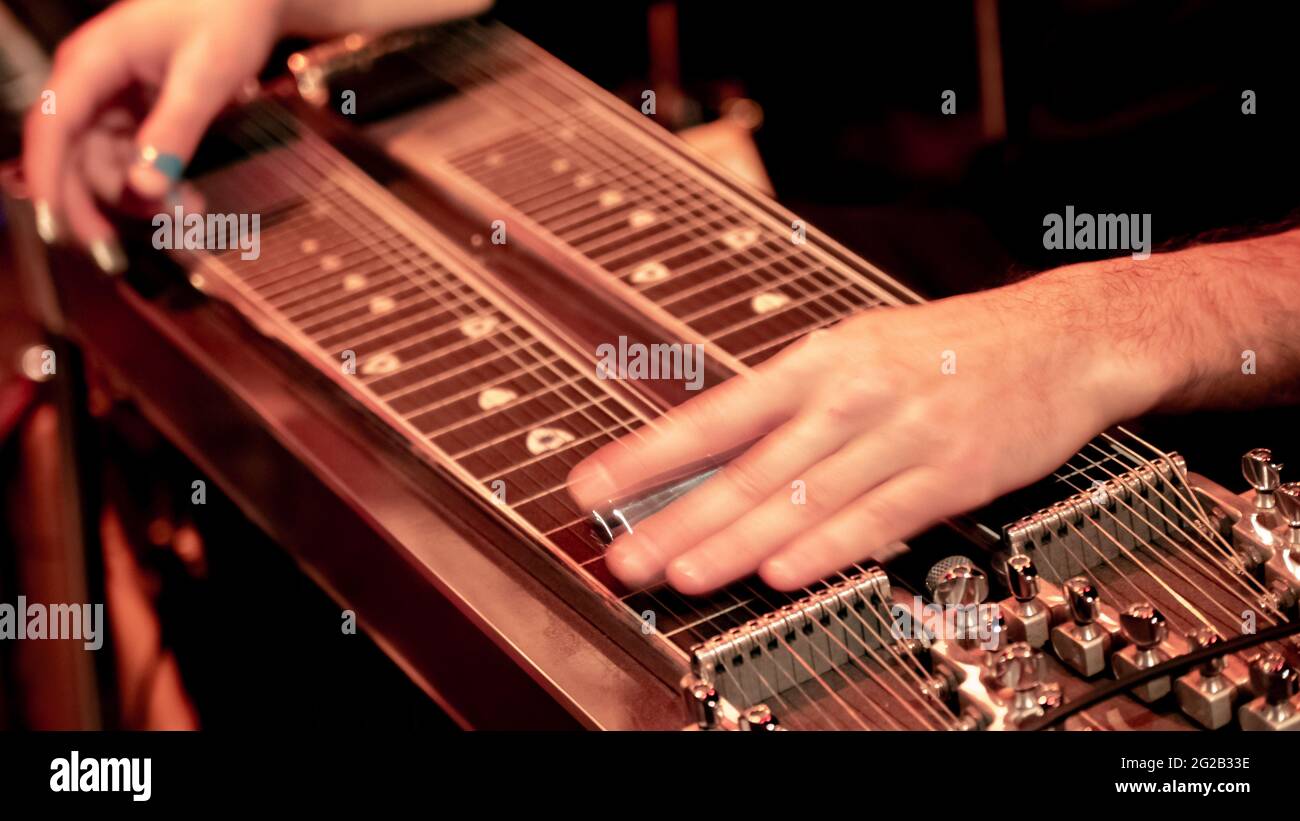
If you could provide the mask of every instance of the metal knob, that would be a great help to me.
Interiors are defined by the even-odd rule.
[[[1257,507],[1263,509],[1271,509],[1274,505],[1273,491],[1280,485],[1280,471],[1282,466],[1273,462],[1271,451],[1266,448],[1257,448],[1246,453],[1242,458],[1242,474],[1257,494],[1256,503]]]
[[[1006,620],[999,605],[990,605],[987,612],[979,617],[987,620],[988,637],[983,644],[984,649],[994,653],[1001,651],[1007,646],[1007,641],[1009,637]]]
[[[1191,632],[1187,636],[1189,643],[1197,650],[1207,649],[1222,644],[1222,639],[1216,631],[1208,627],[1203,627]],[[1206,661],[1200,668],[1200,672],[1203,677],[1208,678],[1221,674],[1226,667],[1226,658],[1222,655],[1217,655]]]
[[[1276,706],[1286,701],[1297,693],[1297,673],[1281,653],[1274,651],[1257,658],[1251,667],[1250,676],[1253,689],[1264,696],[1267,705]]]
[[[1090,579],[1080,576],[1067,580],[1063,586],[1065,596],[1072,618],[1077,625],[1089,625],[1095,623],[1100,614],[1100,607],[1101,597],[1100,592]]]
[[[1292,529],[1300,529],[1300,482],[1293,481],[1279,485],[1276,490],[1275,497],[1278,510]]]
[[[1134,645],[1143,650],[1155,647],[1165,640],[1168,634],[1168,627],[1165,617],[1150,603],[1139,603],[1129,606],[1121,616],[1121,629],[1126,638]]]
[[[715,688],[710,684],[702,680],[688,677],[683,683],[683,692],[688,722],[695,724],[702,729],[715,729],[718,725],[718,715],[720,704],[720,698]]]
[[[999,654],[994,665],[994,677],[997,684],[1001,687],[1020,692],[1034,690],[1041,684],[1044,667],[1044,655],[1025,642],[1017,642],[1010,645]]]
[[[975,565],[973,561],[963,556],[951,556],[935,564],[928,573],[925,582],[935,603],[945,606],[966,605],[977,605],[983,603],[988,596],[989,586],[987,575]]]
[[[776,731],[779,727],[779,723],[769,707],[764,704],[759,704],[746,709],[739,720],[739,729],[745,731]]]
[[[1035,598],[1039,592],[1038,574],[1032,558],[1026,554],[1016,554],[1007,559],[1006,565],[1009,589],[1013,597],[1020,602],[1026,602]]]

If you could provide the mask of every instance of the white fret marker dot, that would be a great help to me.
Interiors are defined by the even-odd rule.
[[[319,250],[319,242],[314,239],[305,239],[300,244],[300,252],[308,254],[313,254]]]
[[[631,227],[637,228],[644,227],[653,223],[657,218],[653,211],[642,209],[635,211],[629,216],[628,223]]]
[[[321,258],[320,263],[322,270],[329,272],[333,272],[339,270],[342,266],[342,260],[338,255],[328,254]]]
[[[397,370],[400,364],[399,358],[391,352],[382,352],[368,357],[361,367],[361,373],[368,375],[386,374]]]
[[[466,336],[470,338],[479,338],[485,336],[496,328],[499,322],[495,316],[487,315],[486,316],[474,317],[466,320],[460,324],[459,329]]]
[[[571,164],[567,159],[561,158],[557,158],[551,162],[550,167],[553,172],[558,174],[566,172],[571,168]]]
[[[532,430],[528,435],[526,442],[527,449],[534,455],[539,455],[556,449],[574,440],[573,434],[561,429],[544,427]]]
[[[778,292],[767,292],[756,295],[751,301],[751,308],[757,314],[765,314],[778,309],[790,302],[790,298],[785,294]]]
[[[621,192],[611,189],[601,193],[599,197],[599,202],[602,207],[612,207],[622,203],[624,198]]]
[[[483,410],[488,410],[508,404],[517,398],[517,394],[513,391],[505,388],[493,387],[485,390],[480,393],[478,397],[478,405]]]
[[[642,264],[630,274],[630,282],[638,284],[643,284],[661,281],[669,277],[670,273],[668,268],[660,262],[654,261]]]
[[[759,233],[758,229],[752,227],[735,229],[724,234],[720,237],[723,243],[734,249],[741,249],[753,244],[759,238]]]
[[[573,180],[573,183],[576,188],[583,189],[591,187],[595,182],[594,177],[588,173],[582,173],[575,176]]]
[[[365,287],[368,281],[366,277],[361,274],[351,273],[344,276],[342,280],[342,286],[345,291],[355,291]]]
[[[369,303],[369,309],[372,314],[383,314],[392,310],[396,304],[392,297],[385,295],[381,295],[373,297]]]
[[[489,167],[497,167],[501,165],[503,161],[503,156],[499,153],[494,152],[486,156],[484,162]]]

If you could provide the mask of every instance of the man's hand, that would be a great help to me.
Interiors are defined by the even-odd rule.
[[[1238,377],[1232,388],[1250,392],[1240,381],[1241,350],[1254,346],[1262,357],[1279,344],[1254,313],[1300,291],[1300,260],[1294,234],[1199,248],[1140,261],[1116,260],[1070,266],[1004,288],[913,307],[868,311],[801,342],[748,374],[738,376],[668,413],[651,428],[607,446],[575,467],[569,479],[572,494],[587,509],[661,474],[757,440],[720,473],[616,541],[606,555],[613,574],[637,587],[665,578],[684,593],[702,593],[754,572],[778,589],[795,589],[867,557],[943,518],[980,505],[1051,472],[1104,427],[1154,408],[1204,400],[1208,383]],[[1264,295],[1251,277],[1269,277]],[[1249,384],[1261,388],[1278,380],[1276,375]],[[1270,260],[1272,272],[1259,269],[1261,259]]]

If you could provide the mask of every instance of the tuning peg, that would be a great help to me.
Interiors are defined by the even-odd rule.
[[[1202,627],[1190,633],[1187,637],[1190,643],[1198,650],[1202,650],[1222,644],[1222,639],[1216,631],[1209,627]],[[1221,654],[1209,658],[1199,669],[1203,678],[1211,679],[1220,675],[1226,667],[1227,662],[1225,657]]]
[[[751,707],[744,711],[739,720],[738,729],[744,731],[758,731],[769,732],[781,729],[779,722],[767,705],[759,704]]]
[[[1297,672],[1281,653],[1275,651],[1260,656],[1251,666],[1250,676],[1253,689],[1264,697],[1266,705],[1273,707],[1281,705],[1297,693]]]
[[[1144,652],[1159,645],[1167,637],[1168,629],[1165,617],[1150,603],[1138,603],[1130,606],[1121,616],[1121,629],[1126,638],[1135,646]]]
[[[1273,491],[1280,485],[1280,471],[1283,465],[1273,462],[1271,450],[1265,448],[1256,448],[1246,453],[1242,458],[1242,475],[1256,492],[1256,506],[1260,509],[1271,509],[1274,505]]]
[[[1300,482],[1292,481],[1280,485],[1274,494],[1278,510],[1289,526],[1292,544],[1300,544]]]
[[[987,575],[970,559],[963,556],[951,556],[933,565],[927,574],[925,583],[930,592],[935,603],[945,606],[976,605],[983,603],[988,596],[989,586]]]
[[[1090,579],[1082,576],[1069,579],[1063,585],[1067,604],[1074,622],[1081,627],[1094,625],[1100,614],[1100,605],[1101,597],[1100,592]]]
[[[1041,682],[1044,665],[1044,655],[1024,642],[1018,642],[1008,646],[998,654],[993,669],[994,679],[1000,687],[1020,692],[1033,690],[1037,688]]]
[[[1030,602],[1039,594],[1039,585],[1037,569],[1031,557],[1026,554],[1016,554],[1007,559],[1006,565],[1007,569],[1008,585],[1012,596],[1019,602]]]
[[[1059,658],[1084,676],[1093,676],[1104,671],[1111,644],[1110,632],[1097,623],[1101,613],[1101,595],[1096,585],[1084,575],[1066,580],[1061,587],[1073,621],[1073,624],[1060,624],[1051,629],[1051,643]]]
[[[1128,607],[1120,616],[1120,630],[1131,646],[1121,650],[1112,657],[1112,665],[1118,678],[1161,664],[1167,656],[1159,647],[1168,635],[1168,625],[1165,617],[1151,603],[1137,603]],[[1171,677],[1164,676],[1133,687],[1129,692],[1147,702],[1153,702],[1170,692],[1172,685]]]
[[[710,730],[717,729],[721,698],[712,684],[693,676],[687,676],[682,683],[682,690],[689,724],[702,730]]]
[[[1300,711],[1294,701],[1297,690],[1297,671],[1280,652],[1273,651],[1259,656],[1252,663],[1250,669],[1250,681],[1252,688],[1259,696],[1239,709],[1239,717],[1242,728],[1248,730],[1300,730]]]

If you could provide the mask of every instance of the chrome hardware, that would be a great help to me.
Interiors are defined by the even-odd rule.
[[[680,497],[715,475],[721,468],[715,467],[707,470],[651,487],[646,490],[609,501],[606,505],[592,511],[591,519],[593,532],[602,545],[610,545],[620,534],[632,532],[635,525],[666,507]]]
[[[1169,494],[1166,488],[1188,476],[1185,461],[1177,453],[1169,453],[1097,483],[1095,487],[1078,492],[1004,528],[1002,536],[1005,551],[1010,554],[1043,552],[1040,571],[1046,580],[1059,584],[1068,576],[1086,572],[1120,555],[1121,548],[1132,549],[1151,538],[1171,535],[1180,517],[1193,515],[1185,494]],[[1165,516],[1141,516],[1131,514],[1130,507],[1151,505]]]
[[[1043,653],[1023,642],[1018,642],[1008,646],[998,654],[992,670],[993,679],[999,688],[1011,691],[1010,720],[1014,725],[1029,717],[1042,715],[1045,710],[1062,703],[1059,686],[1043,682],[1045,663]]]
[[[1287,528],[1286,541],[1292,551],[1300,547],[1300,482],[1293,481],[1278,486],[1273,494],[1277,508]]]
[[[880,568],[871,568],[692,647],[691,653],[694,676],[714,686],[724,699],[743,708],[799,685],[842,664],[895,639],[892,612],[888,610],[891,594],[888,578]]]
[[[741,715],[737,728],[742,731],[752,731],[769,732],[783,729],[769,707],[764,704],[757,704],[746,709]]]
[[[942,560],[933,565],[928,572],[925,581],[926,586],[936,603],[944,606],[953,605],[980,604],[987,598],[989,588],[986,574],[970,559],[964,556],[956,555]]]
[[[1280,482],[1279,472],[1282,466],[1273,462],[1271,450],[1264,448],[1257,448],[1245,453],[1241,462],[1243,476],[1255,491],[1255,507],[1260,510],[1270,510],[1276,505],[1273,494]]]
[[[1279,652],[1269,652],[1256,659],[1249,670],[1252,689],[1261,695],[1239,709],[1240,722],[1243,730],[1300,730],[1300,705],[1296,705],[1297,681],[1297,672]]]
[[[1059,625],[1053,628],[1051,635],[1052,646],[1059,658],[1084,676],[1091,677],[1104,671],[1112,642],[1110,632],[1097,624],[1101,611],[1101,593],[1088,578],[1080,576],[1065,581],[1063,592],[1073,623]]]
[[[1116,652],[1112,659],[1112,666],[1118,678],[1158,665],[1169,656],[1160,648],[1169,635],[1166,618],[1150,603],[1138,603],[1132,605],[1123,612],[1120,619],[1122,633],[1131,645]],[[1135,696],[1149,703],[1167,695],[1172,687],[1171,679],[1166,676],[1138,685],[1130,690]]]
[[[1196,669],[1178,678],[1174,683],[1174,689],[1179,705],[1183,712],[1208,729],[1217,729],[1230,723],[1233,716],[1233,707],[1239,691],[1235,683],[1225,674],[1229,659],[1221,655],[1212,658]],[[1189,643],[1194,650],[1204,649],[1221,644],[1223,639],[1214,631],[1206,626],[1187,635]]]
[[[1034,560],[1027,554],[1016,554],[1009,557],[1005,563],[1008,586],[1012,595],[1001,603],[1002,612],[1007,621],[1007,628],[1013,638],[1023,641],[1036,648],[1041,648],[1050,639],[1051,615],[1049,608],[1039,599],[1040,585]]]
[[[712,730],[719,729],[719,714],[721,706],[721,698],[714,687],[707,682],[693,676],[688,676],[683,679],[682,688],[687,715],[688,726],[702,730]]]

